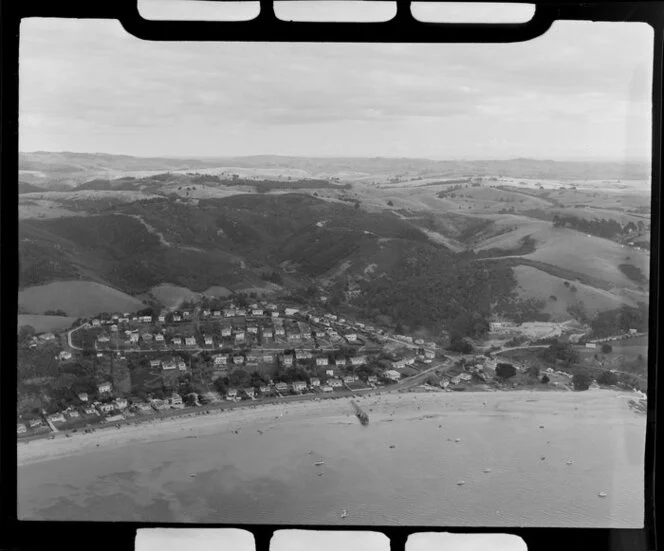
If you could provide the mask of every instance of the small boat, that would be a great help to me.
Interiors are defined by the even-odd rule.
[[[189,477],[195,477],[198,475],[194,473],[189,475],[191,476]]]
[[[459,438],[457,438],[453,441],[456,443],[460,442],[462,440]]]
[[[348,515],[346,509],[343,509],[343,510],[340,516],[342,517],[340,518],[346,518]]]
[[[319,472],[317,476],[321,477],[322,476],[325,474],[323,472]]]
[[[491,469],[490,468],[486,468],[482,471],[485,473],[490,473],[491,471]]]
[[[393,445],[390,445],[389,448],[391,449],[393,449],[397,446]]]
[[[597,495],[600,497],[602,497],[602,498],[607,496],[607,493],[605,492],[601,492]]]
[[[567,465],[572,465],[573,463],[573,461],[569,460],[567,461],[566,462]]]
[[[322,461],[317,461],[315,464],[315,466],[319,466],[324,465],[324,461],[320,460]]]
[[[461,480],[456,483],[458,484],[456,485],[461,486],[465,484],[465,481],[463,480]]]

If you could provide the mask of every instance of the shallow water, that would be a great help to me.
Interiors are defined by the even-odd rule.
[[[19,517],[25,519],[122,520],[193,522],[485,526],[642,527],[643,523],[643,474],[645,417],[630,411],[621,395],[607,390],[581,393],[526,393],[428,394],[365,398],[359,402],[372,418],[369,427],[362,427],[353,416],[348,401],[342,400],[317,410],[317,404],[294,410],[277,420],[271,414],[259,422],[243,425],[236,435],[226,423],[203,431],[187,431],[151,442],[133,442],[119,448],[100,450],[19,467]],[[339,518],[342,509],[348,510],[348,518]]]

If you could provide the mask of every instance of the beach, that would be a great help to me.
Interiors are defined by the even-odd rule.
[[[354,417],[349,398],[263,405],[122,426],[66,438],[36,440],[18,445],[19,519],[138,520],[149,522],[189,522],[449,525],[633,527],[642,526],[645,417],[627,407],[632,393],[599,390],[583,392],[542,392],[530,391],[376,394],[355,398],[372,420],[365,428]],[[349,516],[339,517],[345,508]]]

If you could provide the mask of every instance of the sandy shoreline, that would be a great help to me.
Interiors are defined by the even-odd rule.
[[[413,392],[398,394],[375,394],[318,401],[308,400],[304,401],[262,404],[254,406],[211,410],[209,414],[197,409],[189,414],[163,418],[149,418],[140,422],[101,428],[92,433],[77,433],[68,438],[62,434],[53,439],[47,438],[17,443],[17,466],[22,466],[100,449],[116,448],[135,442],[157,441],[179,437],[200,435],[226,428],[232,431],[267,422],[277,423],[282,420],[304,418],[313,412],[318,416],[334,413],[351,412],[349,400],[354,399],[360,404],[378,400],[383,405],[404,406],[409,403],[425,400],[430,404],[435,400],[463,408],[482,408],[489,400],[494,407],[514,406],[517,402],[550,401],[555,408],[574,403],[579,393],[517,390],[517,391],[449,393]],[[585,391],[584,395],[592,394],[602,399],[612,395],[616,398],[624,398],[627,409],[627,399],[634,397],[627,393],[608,390]]]

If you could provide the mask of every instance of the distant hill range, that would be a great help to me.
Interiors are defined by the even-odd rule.
[[[489,176],[531,179],[617,179],[634,180],[649,179],[650,167],[648,162],[607,162],[561,161],[528,159],[492,160],[456,160],[444,161],[402,158],[352,158],[294,157],[265,155],[242,157],[194,158],[159,157],[149,158],[94,153],[45,152],[19,153],[19,171],[21,181],[53,190],[67,189],[95,179],[109,180],[130,176],[143,176],[166,172],[207,171],[241,169],[269,171],[274,175],[287,174],[292,170],[301,178],[326,178],[337,177],[343,180],[359,177],[378,178],[388,175],[403,175],[426,178],[431,177]]]

